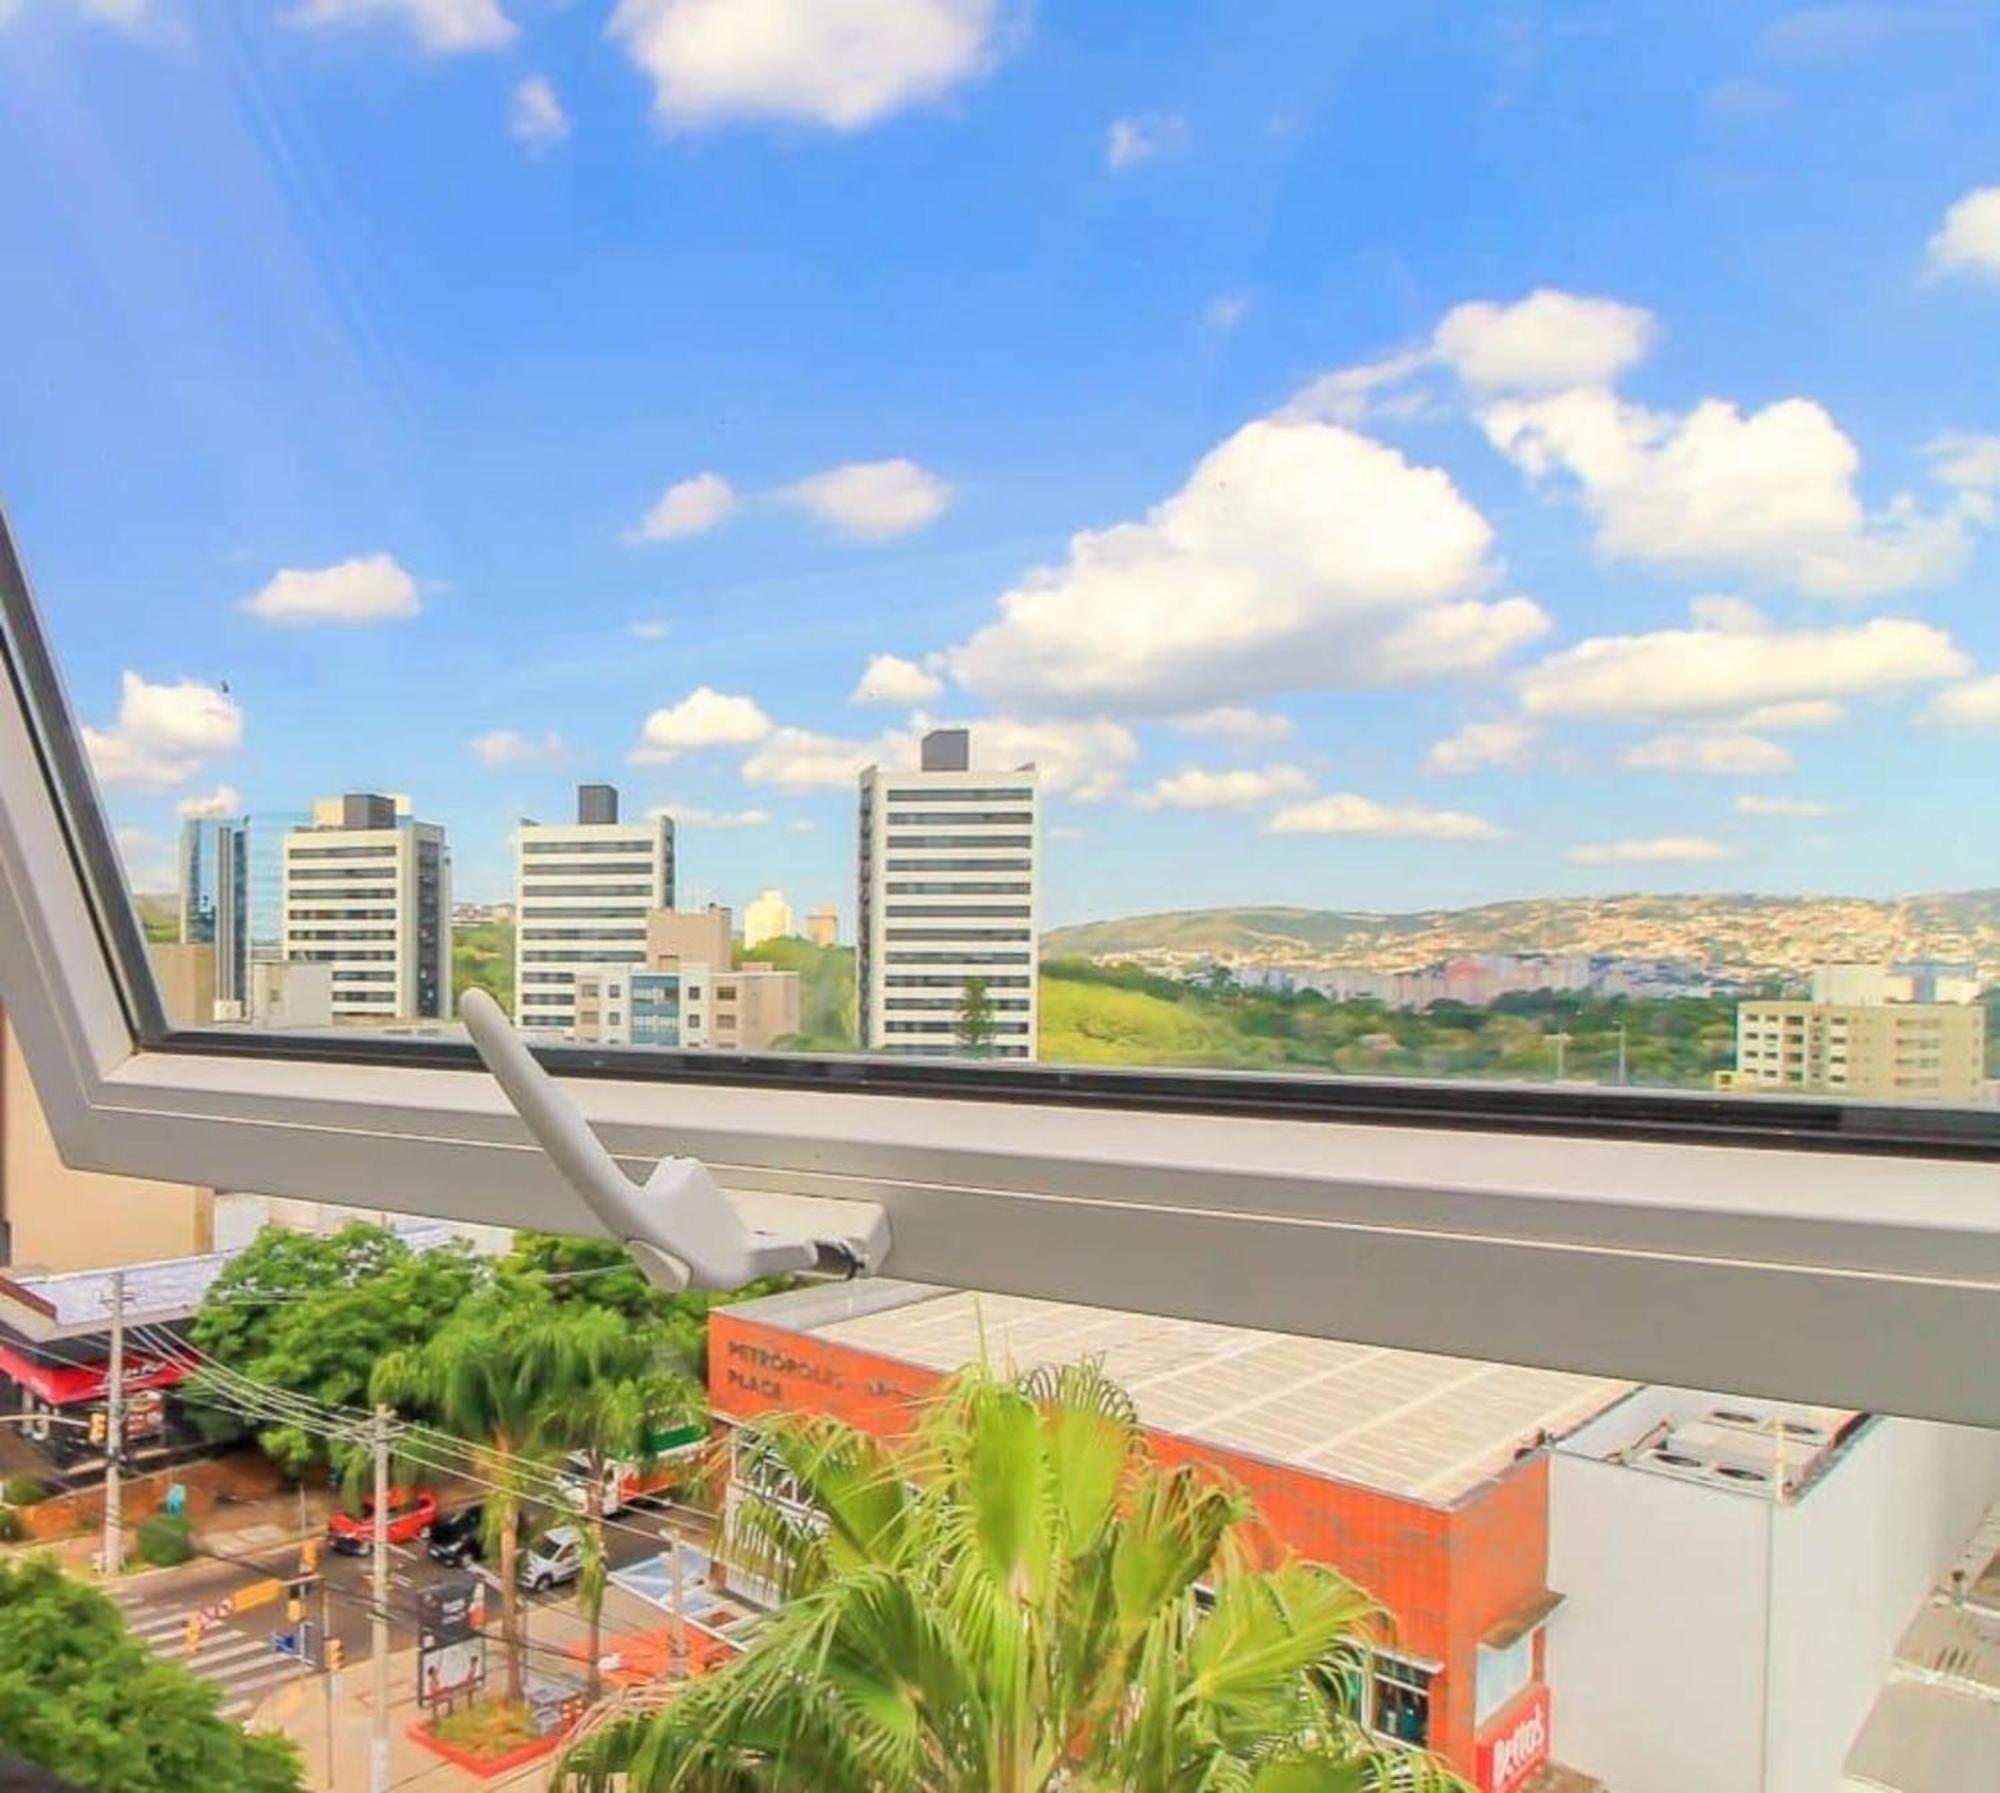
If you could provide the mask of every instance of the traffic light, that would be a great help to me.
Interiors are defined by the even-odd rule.
[[[298,1591],[294,1590],[288,1598],[286,1611],[288,1621],[295,1624],[304,1619],[305,1603]]]
[[[326,1642],[325,1665],[328,1672],[337,1672],[344,1666],[345,1650],[343,1641],[337,1637],[330,1637]]]
[[[203,1634],[203,1624],[199,1616],[191,1614],[186,1620],[185,1631],[185,1653],[192,1655],[198,1650]]]
[[[89,1417],[89,1427],[88,1436],[90,1445],[94,1448],[103,1448],[108,1438],[109,1419],[107,1411],[100,1408],[92,1411]]]
[[[309,1537],[302,1543],[300,1571],[302,1576],[311,1576],[317,1572],[320,1564],[321,1540],[317,1537]]]

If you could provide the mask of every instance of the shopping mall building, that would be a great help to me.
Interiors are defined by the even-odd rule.
[[[884,1436],[907,1429],[918,1400],[951,1370],[980,1359],[1010,1370],[1093,1357],[1130,1393],[1160,1458],[1208,1465],[1239,1482],[1257,1503],[1259,1545],[1336,1566],[1381,1601],[1394,1625],[1379,1653],[1368,1719],[1380,1732],[1429,1745],[1487,1793],[1688,1793],[1828,1793],[1888,1674],[1902,1631],[1977,1526],[2000,1471],[1992,1439],[1960,1429],[1636,1386],[1628,1382],[890,1281],[819,1286],[713,1311],[708,1359],[713,1409],[726,1426],[781,1410],[832,1414]],[[1858,1602],[1849,1583],[1865,1562],[1871,1582]],[[766,1495],[731,1481],[730,1501]]]

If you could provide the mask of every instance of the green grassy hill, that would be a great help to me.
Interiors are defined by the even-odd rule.
[[[1551,994],[1511,995],[1484,1009],[1440,1002],[1421,1012],[1389,1010],[1368,1001],[1334,1003],[1312,993],[1245,992],[1223,982],[1198,986],[1124,967],[1106,968],[1074,960],[1045,964],[1041,984],[1040,1055],[1044,1062],[1302,1071],[1380,1077],[1521,1079],[1548,1080],[1555,1074],[1558,1034],[1568,1034],[1564,1071],[1571,1078],[1612,1082],[1617,1074],[1620,1026],[1625,1029],[1626,1076],[1636,1086],[1708,1088],[1714,1071],[1734,1063],[1734,1002],[1725,999],[1601,1000]]]
[[[481,988],[491,995],[509,1015],[513,1014],[515,929],[509,921],[454,926],[452,940],[453,994],[454,1013],[459,996],[468,988]]]

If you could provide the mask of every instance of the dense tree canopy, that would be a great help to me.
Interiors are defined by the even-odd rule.
[[[207,1295],[191,1329],[192,1343],[228,1368],[262,1383],[342,1406],[366,1406],[373,1367],[382,1357],[431,1337],[470,1294],[492,1282],[491,1271],[460,1244],[418,1251],[384,1228],[357,1224],[327,1236],[302,1235],[271,1226],[228,1266]],[[295,1425],[259,1429],[258,1445],[288,1473],[298,1474],[327,1459],[326,1441]],[[208,1389],[211,1431],[229,1430],[228,1403]],[[189,1402],[200,1416],[206,1385],[198,1375],[189,1387]]]
[[[295,1793],[302,1786],[297,1749],[281,1736],[249,1733],[219,1716],[220,1691],[174,1662],[160,1658],[129,1634],[113,1601],[62,1574],[52,1557],[0,1562],[0,1747],[96,1793]]]

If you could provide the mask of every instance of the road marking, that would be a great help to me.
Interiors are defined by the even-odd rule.
[[[128,1629],[135,1635],[148,1640],[165,1635],[171,1631],[177,1635],[184,1633],[189,1613],[183,1612],[156,1615],[142,1622],[134,1621],[128,1623]]]

